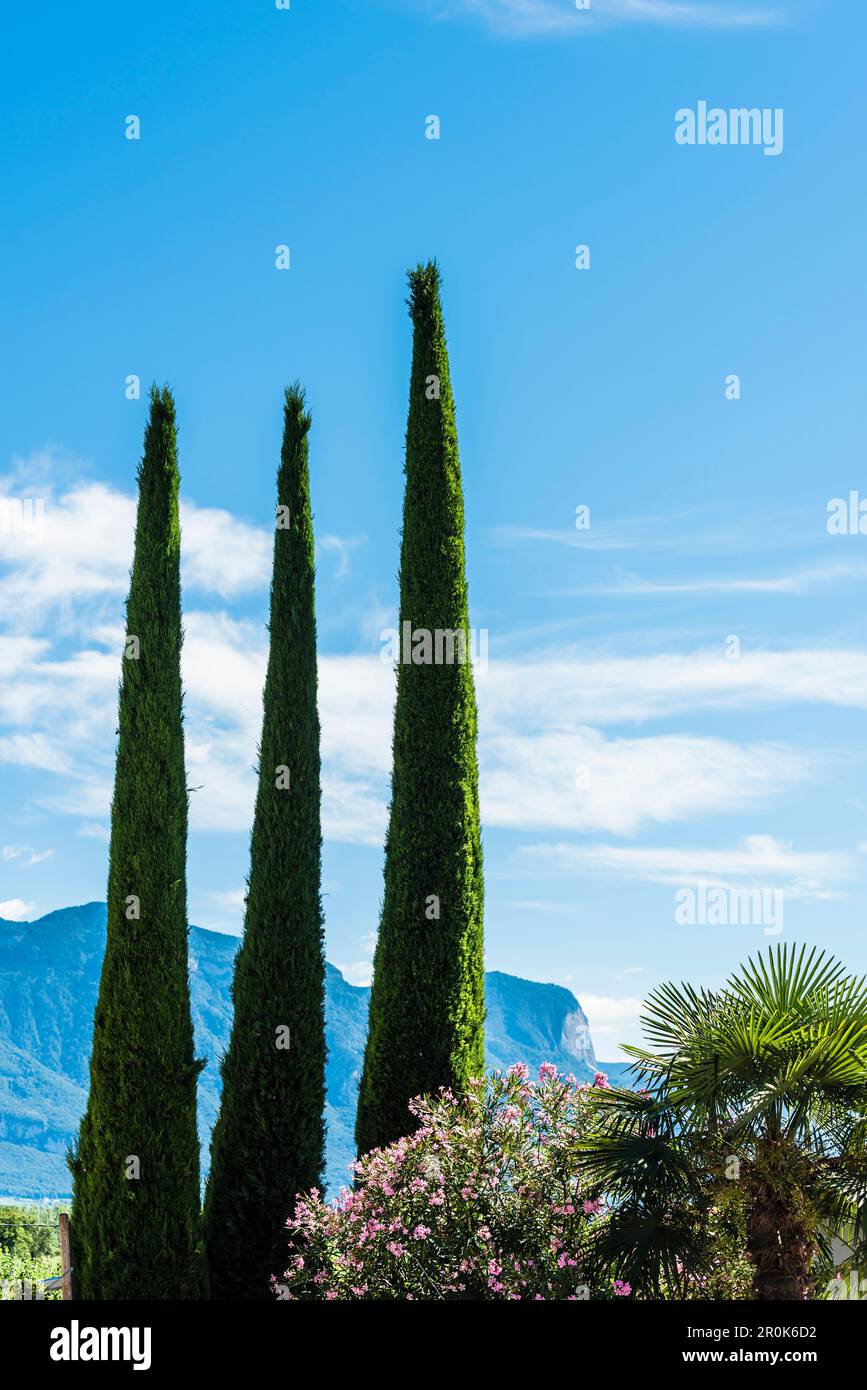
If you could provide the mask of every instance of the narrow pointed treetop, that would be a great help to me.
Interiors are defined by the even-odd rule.
[[[325,971],[321,898],[320,764],[314,595],[314,555],[308,469],[309,418],[301,388],[297,384],[285,392],[283,444],[277,482],[277,502],[270,618],[270,649],[263,701],[263,723],[243,942],[237,955],[233,985],[234,1022],[222,1069],[223,1087],[220,1113],[212,1137],[211,1168],[205,1205],[205,1231],[211,1295],[228,1299],[271,1299],[270,1276],[282,1274],[287,1260],[285,1224],[297,1194],[320,1184],[323,1164],[325,1085],[324,987]]]
[[[406,444],[405,491],[400,571],[400,622],[393,748],[392,798],[386,847],[384,900],[375,958],[368,1034],[355,1135],[360,1153],[388,1143],[415,1127],[406,1105],[413,1096],[447,1086],[458,1089],[482,1073],[484,1057],[483,887],[476,745],[477,725],[465,570],[463,498],[453,400],[436,262],[418,266],[409,274],[413,351]]]
[[[107,938],[95,1016],[88,1103],[71,1163],[75,1188],[71,1223],[78,1294],[85,1299],[173,1299],[197,1296],[200,1287],[199,1148],[196,1127],[196,1080],[200,1065],[194,1057],[188,978],[185,857],[188,806],[182,725],[179,486],[174,401],[168,389],[153,389],[138,480],[139,496],[119,702],[119,727],[110,842]]]

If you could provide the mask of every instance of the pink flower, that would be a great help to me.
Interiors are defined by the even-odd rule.
[[[557,1068],[551,1063],[545,1062],[540,1065],[539,1069],[538,1078],[540,1082],[549,1079],[554,1079],[557,1075]]]
[[[620,1280],[615,1280],[613,1288],[615,1296],[629,1296],[632,1291],[631,1285],[627,1282]]]
[[[527,1065],[521,1061],[512,1065],[509,1069],[508,1074],[522,1080],[526,1080],[529,1075],[529,1069]]]
[[[599,1071],[597,1071],[594,1076],[594,1086],[603,1089],[608,1088],[608,1077],[606,1073]]]
[[[431,1229],[420,1223],[414,1228],[413,1237],[416,1241],[423,1241],[430,1235]]]

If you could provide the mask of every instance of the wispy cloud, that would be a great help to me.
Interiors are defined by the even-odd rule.
[[[709,710],[742,711],[808,702],[867,707],[867,654],[806,649],[795,652],[756,652],[728,662],[720,651],[632,658],[589,657],[576,649],[492,663],[478,683],[482,811],[487,826],[636,835],[643,827],[756,808],[812,779],[829,758],[778,743],[672,732],[609,736],[604,730],[618,724],[641,724]],[[41,804],[84,821],[81,833],[94,834],[93,822],[105,823],[110,798],[121,631],[98,626],[92,645],[60,657],[34,646],[12,682],[0,683],[0,760],[44,772]],[[193,830],[234,831],[249,828],[255,792],[254,762],[260,727],[267,636],[259,624],[196,608],[185,613],[186,750]],[[323,831],[328,839],[380,847],[386,821],[394,683],[393,672],[374,655],[322,655],[319,666],[323,757]]]
[[[695,816],[745,810],[807,779],[810,760],[786,748],[769,744],[742,744],[721,739],[679,735],[608,740],[596,730],[588,729],[575,733],[529,734],[514,730],[507,735],[491,734],[482,738],[481,813],[486,824],[521,829],[564,828],[583,832],[601,829],[617,835],[633,835],[647,825],[689,820]]]
[[[665,515],[657,517],[625,518],[593,524],[585,529],[569,528],[541,528],[518,524],[504,524],[493,529],[493,539],[500,544],[509,546],[527,542],[541,542],[585,550],[614,551],[639,549],[668,548],[670,531],[680,518]]]
[[[482,811],[487,826],[633,836],[645,828],[758,807],[808,782],[828,760],[778,743],[679,733],[670,721],[704,712],[750,711],[808,703],[867,708],[867,652],[852,650],[747,651],[729,661],[723,648],[622,657],[575,646],[514,649],[502,633],[502,658],[493,633],[489,668],[478,680]],[[54,495],[42,480],[53,501],[47,510],[52,539],[17,556],[0,555],[0,689],[0,760],[44,775],[38,805],[77,818],[81,835],[104,835],[112,782],[117,693],[133,518],[132,498],[95,482]],[[268,586],[272,537],[225,512],[184,503],[184,542],[188,597],[183,655],[188,779],[191,787],[191,828],[200,831],[247,831],[252,816],[267,638],[263,625],[230,614],[230,599]],[[386,822],[394,692],[394,672],[372,654],[321,656],[319,669],[323,756],[323,827],[327,839],[381,847]],[[668,720],[666,730],[635,733],[635,726]],[[335,544],[328,546],[341,563],[346,551]]]
[[[0,847],[0,863],[18,862],[16,866],[26,868],[39,864],[51,858],[54,853],[53,848],[39,851],[27,846],[14,846],[9,845]]]
[[[798,851],[790,844],[765,833],[747,837],[734,847],[692,847],[629,846],[606,844],[578,845],[567,843],[525,845],[518,858],[546,876],[554,872],[570,877],[598,873],[675,886],[703,883],[713,887],[730,888],[758,886],[782,888],[789,897],[823,901],[839,894],[842,885],[854,877],[858,868],[856,859],[848,853],[832,851]]]
[[[593,594],[601,596],[646,597],[669,596],[728,595],[740,593],[801,595],[819,588],[841,583],[856,582],[867,576],[867,565],[837,565],[807,567],[787,574],[768,577],[695,578],[679,581],[653,580],[630,574],[611,582],[557,592],[559,597]]]
[[[415,7],[425,9],[441,19],[475,21],[506,38],[573,37],[612,25],[637,24],[683,28],[734,29],[761,27],[779,22],[782,8],[746,3],[719,3],[715,0],[591,0],[587,8],[579,9],[573,0],[415,0]]]
[[[365,537],[342,537],[330,534],[325,534],[317,537],[316,546],[318,553],[328,553],[336,556],[336,567],[334,577],[340,580],[350,572],[350,560],[352,552],[364,543]]]
[[[491,540],[500,547],[543,546],[605,552],[630,551],[676,553],[681,556],[699,556],[756,553],[763,555],[772,550],[792,553],[796,547],[817,546],[828,542],[825,506],[789,506],[770,512],[730,515],[716,509],[698,506],[663,513],[632,516],[609,515],[586,498],[575,501],[590,510],[588,514],[575,510],[575,520],[569,525],[570,505],[563,500],[564,526],[538,527],[527,523],[502,523],[491,528]]]

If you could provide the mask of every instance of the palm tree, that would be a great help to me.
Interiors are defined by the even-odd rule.
[[[779,946],[742,968],[715,993],[667,983],[650,994],[642,1021],[649,1048],[626,1048],[635,1059],[636,1089],[594,1092],[598,1127],[583,1149],[593,1186],[608,1199],[609,1217],[600,1227],[592,1257],[647,1296],[685,1295],[691,1279],[707,1275],[714,1257],[708,1217],[721,1211],[739,1228],[753,1269],[753,1297],[761,1300],[802,1299],[811,1295],[811,1268],[820,1252],[828,1256],[830,1237],[844,1228],[860,1262],[867,1244],[867,990],[865,980],[847,976],[841,963],[823,952]]]

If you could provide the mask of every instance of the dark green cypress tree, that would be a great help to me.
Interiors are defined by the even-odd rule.
[[[406,478],[400,572],[400,643],[393,745],[392,797],[386,846],[384,899],[376,951],[368,1033],[355,1129],[359,1153],[388,1143],[415,1127],[406,1105],[412,1096],[446,1086],[458,1089],[483,1072],[484,1042],[483,887],[476,745],[477,726],[465,573],[463,500],[454,409],[436,263],[411,271],[409,303],[414,332],[405,468]],[[464,633],[466,661],[450,660],[447,642],[436,653],[436,630]],[[406,629],[429,634],[418,638],[405,644]]]
[[[69,1156],[75,1185],[71,1221],[77,1289],[83,1299],[179,1299],[199,1296],[200,1284],[199,1145],[196,1128],[196,1082],[201,1063],[195,1061],[189,994],[185,855],[188,805],[182,724],[179,487],[174,401],[168,389],[153,390],[138,479],[139,495],[119,708],[119,724],[110,849],[107,938],[94,1024],[89,1096],[75,1151]]]
[[[263,700],[263,723],[243,941],[236,959],[233,983],[234,1018],[229,1046],[222,1065],[223,1097],[211,1144],[211,1168],[205,1203],[205,1239],[212,1297],[232,1299],[270,1298],[269,1277],[282,1274],[287,1258],[286,1221],[297,1193],[320,1184],[323,1164],[325,1087],[324,952],[321,898],[320,763],[314,594],[314,552],[308,469],[308,416],[299,385],[285,392],[283,444],[277,482],[277,507],[270,617],[270,650]]]

